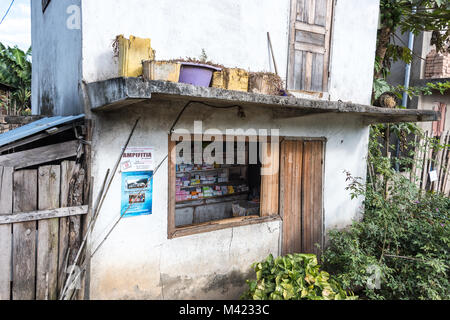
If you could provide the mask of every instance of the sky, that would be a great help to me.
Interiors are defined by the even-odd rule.
[[[17,45],[21,49],[25,51],[31,46],[31,23],[30,0],[15,0],[15,1],[8,15],[0,26],[0,42],[9,46],[13,46]],[[0,0],[0,21],[6,12],[12,0]]]

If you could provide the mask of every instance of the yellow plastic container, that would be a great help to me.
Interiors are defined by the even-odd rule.
[[[240,91],[247,92],[249,84],[249,74],[246,70],[235,68],[228,68],[218,72],[213,73],[212,87],[230,90]]]
[[[123,35],[119,35],[116,39],[118,47],[119,55],[119,75],[123,77],[137,77],[143,75],[143,70],[142,61],[147,60],[154,60],[155,56],[155,52],[151,47],[151,39],[139,38],[134,36],[130,36],[130,39],[126,39]]]
[[[143,73],[144,79],[149,80],[158,80],[174,82],[178,82],[180,77],[181,65],[182,64],[174,62],[156,61],[152,60],[143,61]]]

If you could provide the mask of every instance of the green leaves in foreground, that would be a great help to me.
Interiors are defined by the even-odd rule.
[[[321,271],[316,256],[311,254],[296,254],[275,258],[271,255],[264,261],[251,265],[256,273],[256,280],[247,280],[250,289],[242,296],[242,299],[251,300],[299,300],[303,299],[308,300],[355,300],[358,298],[352,294],[348,295],[334,279],[325,271]]]

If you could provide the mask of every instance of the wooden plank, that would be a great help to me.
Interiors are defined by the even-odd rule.
[[[0,167],[0,215],[8,215],[12,213],[13,205],[13,191],[12,193],[13,187],[13,168],[9,167]]]
[[[444,176],[445,166],[445,162],[447,158],[449,139],[449,135],[448,131],[441,134],[445,137],[444,138],[442,143],[444,147],[441,152],[441,157],[438,159],[440,166],[438,173],[438,178],[439,178],[437,186],[437,191],[439,192],[443,192],[442,187],[444,182],[445,174]]]
[[[323,247],[323,172],[324,150],[324,145],[322,141],[305,141],[304,146],[303,183],[303,192],[302,223],[303,245],[302,252],[309,253],[319,254],[320,250],[316,247],[316,243]]]
[[[305,90],[310,91],[311,91],[312,75],[312,66],[313,60],[312,62],[313,56],[314,55],[310,52],[308,52],[306,53],[305,72],[304,76],[305,86]]]
[[[414,138],[414,152],[411,170],[410,175],[410,182],[415,183],[415,173],[416,173],[418,156],[419,148],[416,146],[420,143],[419,138],[417,135]]]
[[[450,171],[450,148],[447,148],[447,155],[444,161],[445,162],[444,167],[444,173],[443,171],[444,178],[442,188],[442,192],[447,196],[448,196],[447,191],[448,183],[448,179]],[[450,143],[450,135],[449,138],[449,142],[447,143]]]
[[[295,10],[291,11],[294,13],[292,15],[294,16],[295,20],[303,22],[307,22],[308,20],[308,11],[307,13],[308,6],[307,1],[310,1],[308,0],[293,0],[291,1],[294,6],[295,6]]]
[[[313,45],[318,46],[324,46],[325,42],[325,34],[321,34],[310,32],[309,32],[302,30],[297,30],[296,33],[296,41],[301,43]]]
[[[297,18],[297,7],[298,1],[294,0],[291,0],[290,16],[289,35],[289,46],[288,63],[287,88],[290,89],[294,89],[295,73],[295,66],[296,68],[295,57],[296,52],[295,49],[295,25]]]
[[[285,247],[285,217],[284,219],[285,214],[284,214],[286,206],[284,199],[286,194],[286,185],[285,180],[286,178],[284,174],[286,165],[286,144],[284,140],[281,142],[280,149],[280,193],[279,197],[280,201],[279,205],[280,211],[280,216],[283,222],[282,224],[281,235],[281,251],[283,255],[283,251]]]
[[[295,43],[295,50],[305,51],[307,52],[314,53],[325,54],[325,48],[320,46],[313,45],[304,43],[297,43],[299,42]]]
[[[84,206],[81,206],[62,208],[47,210],[26,212],[22,213],[14,214],[7,216],[6,215],[0,216],[0,225],[4,225],[14,223],[20,223],[51,219],[58,218],[75,216],[86,215],[88,211],[88,205]]]
[[[207,222],[202,224],[177,228],[173,232],[170,238],[172,239],[174,238],[183,237],[191,235],[198,234],[232,228],[233,227],[238,227],[275,221],[279,221],[281,217],[277,216],[262,217],[256,216],[248,216],[246,217],[239,217],[227,219],[216,221]]]
[[[12,227],[10,223],[6,225],[0,225],[0,300],[10,300],[11,294],[11,284],[12,258],[11,254],[12,238]],[[0,217],[11,214],[13,211],[13,168],[0,167]]]
[[[289,171],[291,167],[289,163],[292,163],[292,155],[290,151],[292,141],[283,141],[282,146],[282,155],[281,155],[283,163],[282,167],[283,169],[280,176],[281,183],[283,191],[283,197],[281,200],[282,204],[283,232],[283,239],[282,254],[285,255],[290,252],[289,242],[291,233],[290,227],[291,225],[290,220],[292,216],[291,209],[291,203],[290,198],[292,193],[291,190],[292,185],[291,180],[292,175],[289,175]]]
[[[311,247],[311,220],[310,222],[311,214],[311,186],[311,157],[312,151],[310,142],[304,142],[303,168],[303,172],[302,209],[302,253],[312,253],[310,249]]]
[[[436,170],[438,181],[433,182],[431,188],[432,186],[432,191],[436,192],[438,190],[440,178],[441,163],[442,159],[443,149],[439,148],[436,153],[436,161],[434,166],[434,170]],[[444,134],[442,133],[440,138],[439,141],[439,145],[444,145],[445,143],[446,138]]]
[[[0,156],[0,165],[5,166],[12,167],[16,170],[54,161],[62,159],[70,158],[76,156],[78,148],[80,142],[76,140],[42,147],[34,149],[10,154],[6,155]]]
[[[279,210],[278,198],[279,196],[279,147],[272,151],[272,143],[268,142],[266,146],[267,150],[263,150],[262,154],[265,158],[263,161],[263,170],[267,170],[273,174],[261,175],[261,216],[266,216],[277,215]]]
[[[85,170],[81,166],[81,164],[70,162],[66,162],[62,183],[64,183],[64,187],[61,193],[61,205],[70,207],[82,205],[84,201],[85,181]],[[60,224],[65,230],[66,234],[63,235],[65,241],[67,241],[67,246],[64,251],[64,256],[63,265],[58,268],[62,268],[60,275],[61,280],[59,285],[63,286],[66,279],[66,272],[65,267],[67,263],[68,268],[74,264],[81,245],[82,231],[81,216],[69,216],[65,222],[65,229],[64,224]],[[70,290],[65,293],[72,298],[73,295],[77,296],[80,291],[74,292]],[[81,269],[81,262],[83,258],[78,260],[78,265]]]
[[[419,143],[418,149],[416,150],[416,154],[417,156],[415,162],[415,171],[413,172],[414,176],[414,181],[417,187],[420,188],[421,186],[422,175],[423,165],[423,156],[425,144],[425,139],[422,139],[419,135],[418,139]]]
[[[324,66],[323,77],[323,82],[322,91],[327,92],[328,92],[329,72],[330,51],[331,39],[332,20],[333,14],[333,0],[326,0],[327,9],[326,24],[326,30],[325,45],[324,49],[325,49],[324,59],[323,68]]]
[[[70,221],[68,217],[64,217],[59,219],[59,248],[58,271],[58,292],[61,292],[67,275],[66,264],[68,262],[66,258],[68,254],[69,247],[69,243]],[[61,163],[61,181],[60,204],[61,208],[65,208],[69,207],[69,192],[70,182],[75,163],[74,161],[65,161]]]
[[[308,13],[307,11],[308,17],[308,23],[311,24],[315,24],[316,9],[315,2],[317,0],[307,0],[308,6]]]
[[[313,200],[313,244],[314,246],[313,251],[316,255],[320,255],[320,249],[315,245],[318,244],[323,248],[323,173],[324,149],[323,142],[315,141],[313,144]]]
[[[292,222],[293,226],[293,245],[292,250],[296,253],[301,253],[302,249],[302,240],[301,236],[302,224],[301,210],[302,204],[302,191],[303,185],[302,178],[303,172],[303,141],[294,141],[295,147],[294,154],[295,154],[293,166],[293,179],[294,189],[292,201],[293,201],[293,212],[295,212],[294,218]]]
[[[31,222],[17,223],[13,224],[13,275],[12,296],[13,300],[35,300],[36,245],[36,221]],[[14,199],[13,212],[24,212],[36,210],[37,206],[37,170],[25,170],[14,173]]]
[[[317,25],[325,27],[327,23],[327,0],[316,0],[315,3],[315,15],[314,24]]]
[[[293,253],[297,253],[301,252],[301,192],[302,186],[301,186],[303,142],[294,140],[286,140],[282,142],[281,156],[282,164],[281,163],[280,179],[282,194],[280,198],[282,205],[283,229],[282,247],[283,254]]]
[[[57,300],[58,296],[57,291],[58,249],[59,219],[57,218],[38,221],[37,265],[36,276],[36,300]],[[45,210],[59,208],[60,204],[60,182],[61,170],[60,166],[47,166],[38,168],[38,210]]]
[[[308,24],[303,22],[295,21],[295,29],[298,30],[309,32],[321,35],[325,35],[327,30],[326,30],[325,26],[321,26]]]
[[[305,88],[304,81],[304,76],[303,76],[305,68],[304,69],[305,63],[305,53],[304,52],[295,50],[295,61],[293,69],[294,69],[293,84],[293,88],[296,90],[302,90]]]
[[[318,54],[314,54],[313,57],[312,65],[311,86],[311,91],[315,91],[318,92],[323,91],[323,86],[324,68],[323,63],[324,65],[324,55]]]
[[[427,131],[426,130],[425,137],[423,153],[423,162],[421,176],[421,182],[420,186],[422,190],[425,190],[426,188],[426,181],[428,173],[427,171],[428,167],[427,162],[427,158],[429,150],[429,144],[428,139],[430,136],[429,132]]]

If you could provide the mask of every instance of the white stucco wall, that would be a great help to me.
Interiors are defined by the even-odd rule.
[[[78,86],[81,79],[90,82],[108,79],[118,75],[117,59],[113,57],[112,43],[118,34],[150,37],[158,59],[167,59],[185,57],[198,57],[204,48],[210,60],[231,67],[239,67],[253,71],[274,71],[266,34],[270,32],[280,76],[286,79],[288,55],[290,0],[228,0],[224,1],[204,0],[155,0],[151,1],[143,0],[62,0],[51,2],[46,12],[42,14],[40,1],[32,1],[33,55],[34,64],[33,97],[33,113],[39,113],[42,105],[50,105],[56,114],[76,114],[82,111]],[[335,0],[331,45],[329,94],[326,98],[365,104],[369,104],[372,85],[377,26],[378,22],[379,0]],[[70,30],[65,27],[68,16],[66,11],[69,5],[81,5],[82,21],[82,30]]]
[[[152,47],[156,49],[157,59],[167,59],[191,56],[198,57],[203,47],[211,60],[230,67],[239,67],[253,71],[274,71],[268,45],[266,31],[270,32],[281,78],[286,79],[288,57],[290,1],[252,0],[229,0],[225,1],[197,0],[188,1],[178,0],[167,1],[115,0],[113,6],[109,0],[87,1],[83,0],[83,78],[88,82],[97,81],[118,76],[117,60],[113,58],[111,45],[117,34],[152,38]],[[336,0],[332,28],[329,99],[348,101],[370,105],[370,93],[372,88],[379,6],[379,0]]]
[[[253,71],[273,71],[272,63],[267,40],[267,32],[270,32],[278,67],[283,73],[286,69],[287,59],[289,15],[289,0],[278,1],[268,0],[228,0],[224,1],[208,0],[152,0],[114,0],[102,0],[90,1],[84,0],[82,8],[83,16],[83,78],[88,82],[107,79],[118,76],[117,61],[113,60],[112,43],[117,35],[122,34],[126,36],[133,35],[152,39],[152,46],[156,51],[156,59],[166,59],[192,57],[199,58],[204,47],[210,60],[231,67],[239,67]]]
[[[169,240],[167,236],[168,190],[168,169],[166,161],[154,178],[153,213],[149,216],[123,219],[91,261],[91,299],[139,299],[143,298],[156,299],[190,299],[238,298],[245,286],[245,279],[252,263],[263,259],[270,253],[278,256],[281,226],[279,221],[229,229]],[[247,118],[243,120],[238,118],[235,110],[211,110],[201,106],[190,106],[176,127],[192,130],[194,120],[203,122],[203,130],[215,128],[223,130],[236,128],[280,129],[280,135],[304,137],[324,137],[328,139],[326,146],[324,197],[324,217],[326,230],[345,227],[361,213],[361,201],[351,201],[349,193],[345,189],[346,185],[344,169],[359,177],[366,177],[366,159],[368,139],[368,129],[359,118],[346,115],[319,115],[287,120],[274,120],[271,111],[254,108],[244,108]],[[183,104],[153,106],[142,104],[111,113],[96,114],[98,129],[95,134],[93,174],[96,178],[94,196],[98,192],[107,168],[112,168],[136,118],[143,117],[129,146],[154,146],[156,164],[167,155],[168,131]],[[94,250],[105,233],[120,215],[121,182],[119,173],[113,182],[92,238],[91,246]]]
[[[376,45],[379,11],[379,0],[335,0],[331,50],[330,83],[329,87],[330,100],[336,101],[339,100],[370,105],[371,101],[371,93],[373,85],[374,66]]]
[[[33,66],[32,75],[32,114],[59,115],[76,115],[84,112],[79,93],[79,83],[81,79],[81,29],[67,29],[67,20],[70,16],[66,10],[72,5],[81,6],[81,0],[60,0],[51,2],[43,14],[41,1],[31,1]]]

